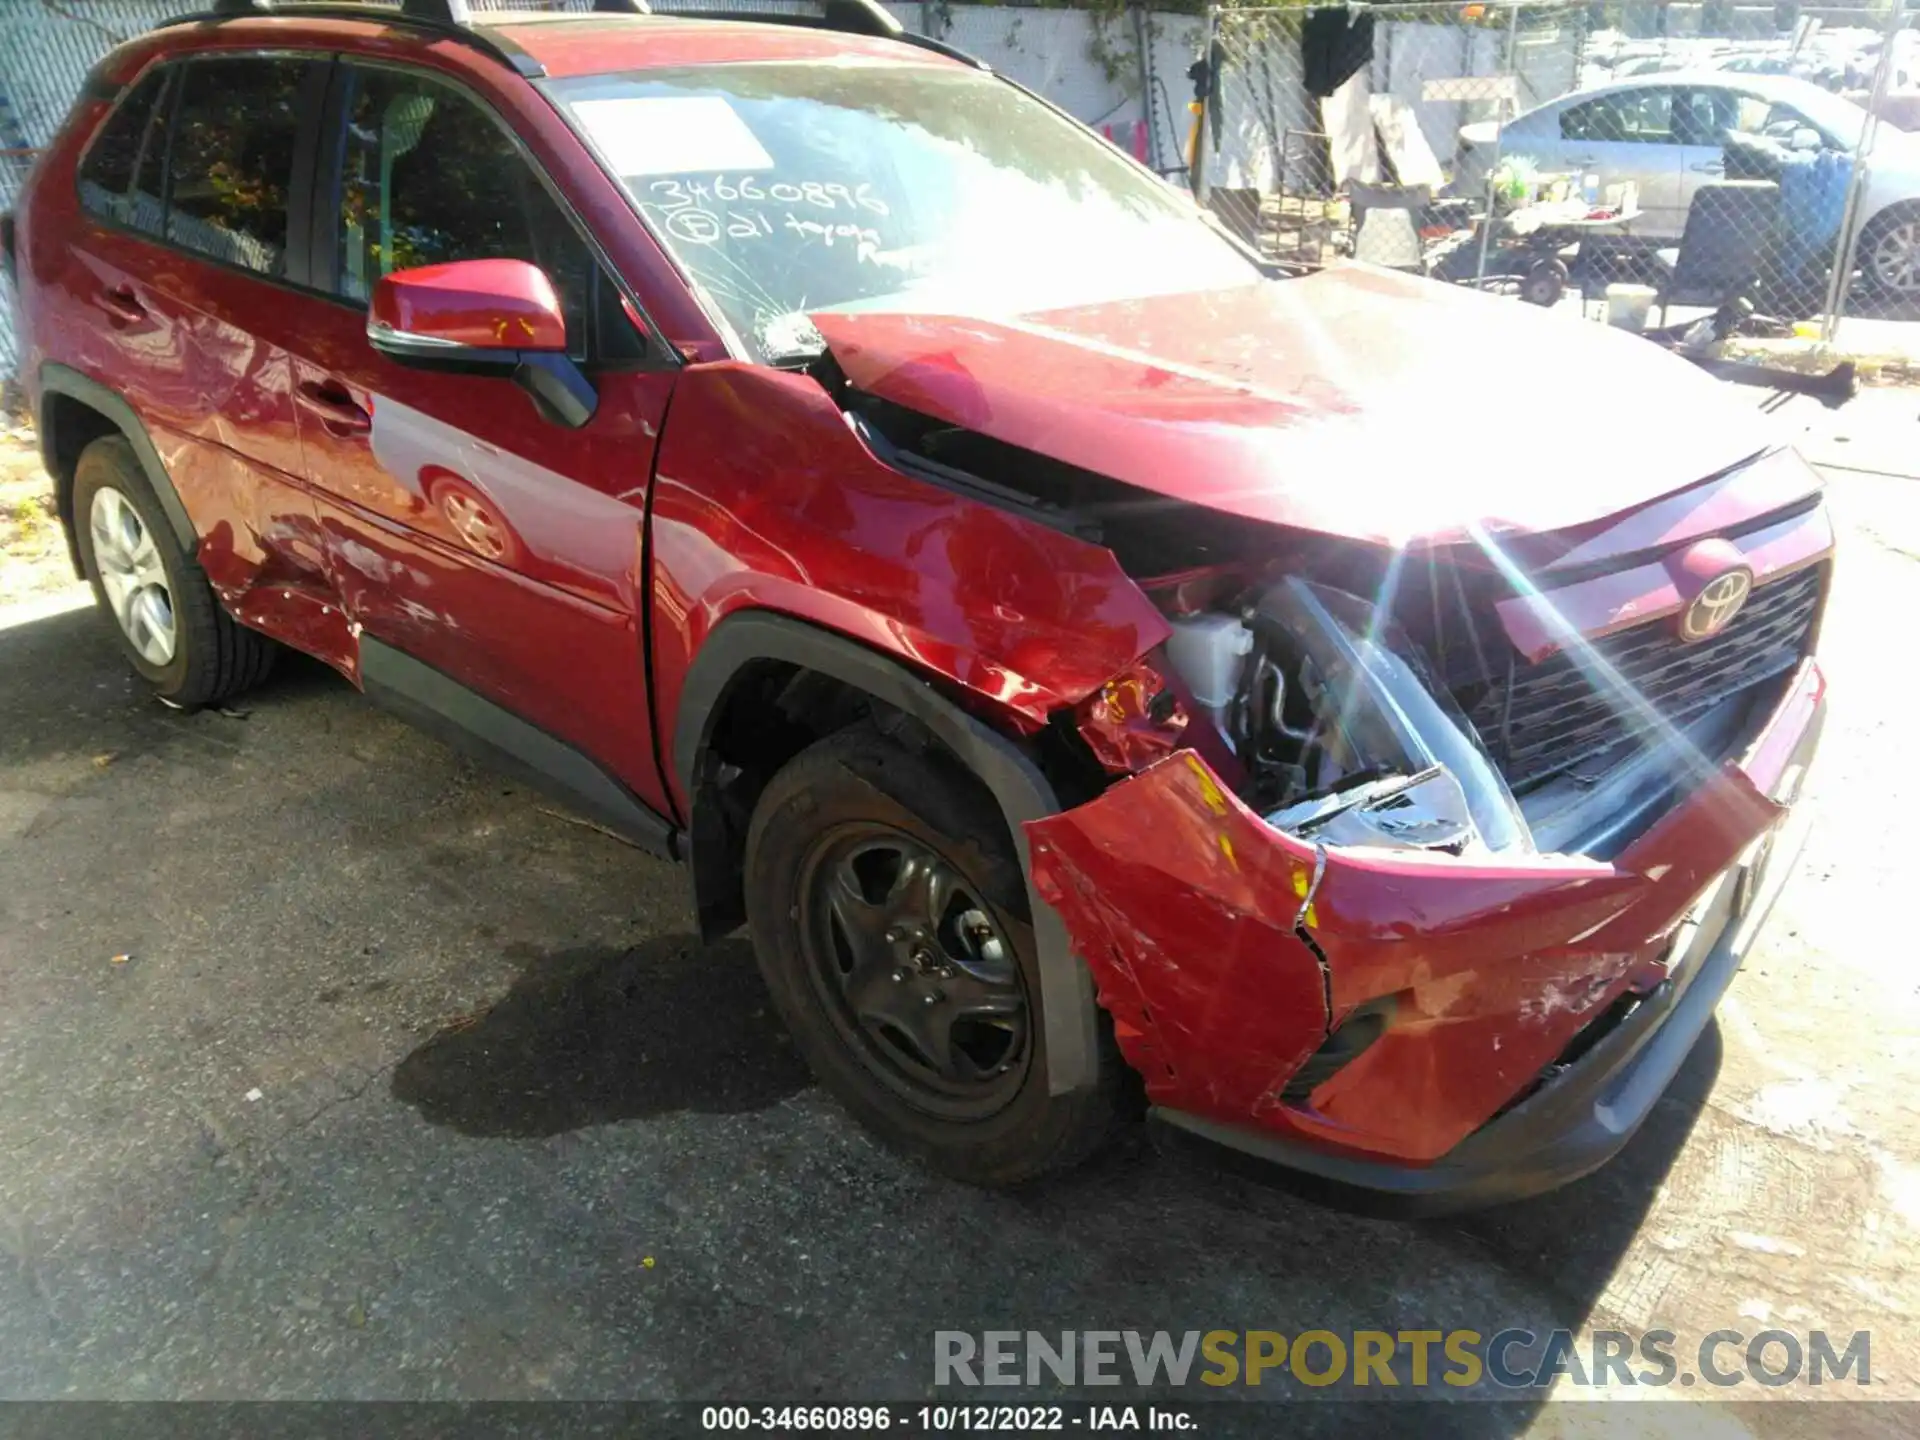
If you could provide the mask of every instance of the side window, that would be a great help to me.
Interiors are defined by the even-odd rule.
[[[424,75],[368,67],[352,74],[342,166],[335,289],[345,298],[365,303],[379,277],[395,270],[459,260],[501,258],[526,260],[544,270],[562,301],[575,358],[586,359],[590,337],[597,328],[601,359],[638,359],[645,345],[617,310],[617,289],[601,274],[594,255],[499,124],[465,95]]]
[[[268,276],[285,276],[289,199],[300,118],[298,102],[308,62],[291,59],[239,58],[194,60],[184,64],[171,141],[167,235],[174,243]]]
[[[162,67],[151,70],[120,102],[101,127],[85,155],[76,178],[83,208],[102,218],[158,235],[160,228],[158,189],[167,111],[164,96],[175,67]],[[147,184],[152,186],[151,204],[143,203]],[[135,189],[136,176],[143,180],[140,192]]]
[[[1678,92],[1672,101],[1671,130],[1673,143],[1694,146],[1715,146],[1721,144],[1724,130],[1730,127],[1730,121],[1721,113],[1722,107],[1716,100],[1727,93],[1701,89],[1686,89]]]
[[[1569,108],[1561,115],[1561,132],[1564,139],[1598,142],[1672,143],[1673,92],[1669,89],[1644,89],[1599,96]]]

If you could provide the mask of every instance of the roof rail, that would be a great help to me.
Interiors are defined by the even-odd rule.
[[[399,0],[398,5],[370,0],[228,0],[213,0],[212,10],[163,20],[156,28],[250,16],[288,16],[376,21],[418,29],[461,41],[505,63],[526,79],[544,76],[544,67],[497,28],[487,25],[484,12],[476,19],[468,0]],[[598,13],[656,14],[696,20],[734,20],[803,26],[901,41],[987,71],[985,62],[942,41],[909,31],[876,0],[817,0],[818,13],[760,9],[752,0],[737,5],[696,3],[654,11],[647,0],[592,0],[592,9]]]
[[[673,4],[652,13],[674,18],[796,25],[887,38],[902,38],[904,31],[903,25],[875,0],[817,0],[818,12],[763,9],[749,1],[739,5],[698,3],[686,5]]]
[[[677,18],[796,25],[895,40],[936,53],[987,72],[991,67],[977,57],[943,41],[906,29],[899,20],[874,0],[816,0],[817,12],[763,9],[751,0],[735,5],[694,0],[690,5],[668,0],[666,5],[649,13]],[[617,5],[621,0],[608,0]]]
[[[168,18],[157,23],[155,29],[249,17],[273,16],[368,21],[416,30],[463,43],[505,64],[526,79],[545,76],[544,66],[498,31],[472,25],[467,0],[403,0],[399,6],[377,3],[304,3],[275,3],[271,0],[213,0],[212,10]]]

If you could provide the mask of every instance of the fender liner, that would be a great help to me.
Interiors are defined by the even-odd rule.
[[[1035,890],[1024,824],[1060,811],[1051,784],[1033,762],[1003,736],[950,702],[927,682],[892,659],[840,635],[782,615],[748,611],[723,620],[703,643],[685,679],[675,726],[675,773],[691,813],[695,801],[697,762],[708,746],[713,715],[730,681],[747,663],[772,659],[829,675],[901,710],[923,724],[988,787],[1002,811],[1018,855],[1031,911],[1044,1019],[1049,1094],[1059,1096],[1092,1086],[1099,1071],[1097,1008],[1090,973],[1073,952],[1062,920]],[[697,903],[701,867],[692,868]]]
[[[53,428],[48,422],[48,400],[57,393],[82,403],[112,423],[129,442],[180,544],[190,556],[196,552],[199,536],[144,425],[129,403],[114,391],[67,365],[49,361],[42,364],[39,374],[40,396],[37,423],[43,460],[50,475],[57,475],[52,460]],[[73,547],[73,516],[66,515],[69,543]],[[70,503],[70,488],[63,500]]]

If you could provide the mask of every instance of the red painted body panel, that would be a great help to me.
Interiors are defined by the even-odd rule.
[[[566,324],[559,300],[546,273],[523,260],[485,259],[417,267],[379,277],[370,304],[369,325],[402,334],[470,348],[562,352],[567,348]]]
[[[1688,487],[1756,453],[1751,418],[1696,368],[1619,332],[1603,333],[1456,288],[1355,265],[1296,279],[1016,317],[820,313],[812,317],[854,385],[904,406],[1160,494],[1257,520],[1387,545],[1453,543],[1478,526],[1495,535],[1530,535],[1589,524]],[[1574,396],[1598,396],[1633,425],[1595,445],[1571,404]],[[1715,512],[1725,524],[1738,497]],[[1477,414],[1498,434],[1479,434]],[[1480,390],[1496,374],[1498,394]],[[1629,528],[1613,544],[1638,541]]]
[[[731,362],[682,371],[660,459],[653,516],[656,715],[669,745],[682,677],[708,632],[730,612],[754,606],[798,616],[901,658],[919,672],[947,684],[981,714],[1030,732],[1053,710],[1081,699],[1167,635],[1167,624],[1104,549],[907,476],[881,463],[856,437],[829,396],[809,377]]]
[[[139,412],[201,540],[200,560],[216,590],[240,618],[336,662],[348,651],[345,620],[334,605],[314,508],[303,484],[304,459],[292,396],[289,316],[258,304],[259,278],[95,222],[66,187],[41,186],[37,190],[35,228],[58,229],[68,244],[33,247],[35,309],[28,322],[40,357],[58,361],[106,384]]]
[[[1444,856],[1317,848],[1263,824],[1190,752],[1172,756],[1080,808],[1027,825],[1037,882],[1062,915],[1116,1020],[1117,1033],[1157,1104],[1230,1123],[1254,1122],[1289,1138],[1410,1164],[1437,1160],[1517,1094],[1643,972],[1696,898],[1785,812],[1772,796],[1793,781],[1781,771],[1824,699],[1824,678],[1811,660],[1793,677],[1767,726],[1741,757],[1719,769],[1610,864],[1569,856],[1481,864]],[[1397,1015],[1381,1038],[1298,1105],[1280,1099],[1282,1085],[1356,1004],[1394,995]]]

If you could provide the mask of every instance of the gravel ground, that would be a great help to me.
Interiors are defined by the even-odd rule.
[[[1606,1328],[1871,1330],[1874,1396],[1920,1396],[1920,1143],[1910,1119],[1920,1080],[1920,975],[1897,918],[1910,871],[1913,616],[1920,614],[1920,480],[1836,471],[1831,493],[1846,549],[1824,646],[1836,698],[1808,800],[1815,824],[1803,865],[1719,1014],[1648,1126],[1612,1166],[1557,1195],[1473,1216],[1410,1225],[1330,1211],[1139,1134],[1080,1173],[1017,1197],[979,1193],[931,1178],[880,1150],[812,1086],[771,1015],[745,943],[698,944],[680,876],[373,710],[327,671],[294,661],[239,712],[174,715],[145,698],[73,588],[0,612],[0,1398],[902,1400],[929,1395],[936,1328]],[[1639,1413],[1634,1433],[1913,1433],[1899,1411],[1780,1403]],[[1457,1434],[1592,1434],[1589,1407],[1461,1405],[1426,1427]]]

